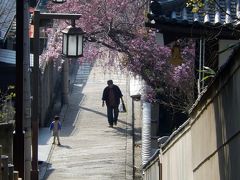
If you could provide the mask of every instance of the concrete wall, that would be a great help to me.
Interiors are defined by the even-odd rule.
[[[62,104],[63,82],[63,74],[61,70],[62,65],[61,63],[57,64],[51,60],[47,62],[47,63],[43,65],[42,71],[39,82],[39,115],[40,119],[39,120],[40,126],[47,126],[51,120],[55,113],[56,114],[60,113],[61,108]],[[70,60],[69,63],[69,79],[70,81],[70,77],[74,75],[79,66],[78,62],[76,61],[70,63]]]
[[[169,139],[160,147],[160,161],[162,164],[162,171],[160,177],[164,180],[235,180],[240,179],[240,174],[239,170],[240,164],[240,158],[239,154],[240,150],[240,72],[240,52],[236,51],[229,61],[224,66],[217,75],[213,82],[199,99],[190,112],[190,119],[171,135]]]
[[[142,132],[142,115],[141,113],[142,109],[142,105],[141,101],[136,101],[132,99],[132,113],[134,121],[133,120],[134,124],[133,129],[134,130],[133,137],[133,148],[134,164],[133,162],[134,168],[134,180],[141,180],[142,178],[142,172],[141,168],[142,164],[141,146],[142,142],[141,139],[142,135],[141,130]]]
[[[141,168],[142,162],[142,158],[141,151],[142,143],[141,139],[142,135],[142,102],[140,101],[142,88],[143,84],[142,79],[139,77],[129,76],[129,94],[132,98],[132,109],[133,129],[133,154],[134,158],[133,163],[134,168],[133,177],[134,180],[142,180],[142,172]]]
[[[59,92],[61,95],[61,71],[58,70],[59,66],[62,66],[59,64],[54,64],[53,61],[48,61],[48,62],[44,67],[44,69],[40,78],[39,93],[39,103],[40,119],[39,121],[41,126],[44,126],[51,115],[51,112],[54,108],[54,104],[57,102],[54,102],[58,99],[57,97]]]

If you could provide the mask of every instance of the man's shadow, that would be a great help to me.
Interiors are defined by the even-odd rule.
[[[63,144],[59,145],[56,145],[59,147],[68,149],[72,149],[72,147],[68,145],[64,145]]]
[[[106,117],[108,116],[104,113],[97,111],[96,111],[92,109],[81,106],[78,107],[81,109],[85,109],[83,110],[89,111],[102,116]]]

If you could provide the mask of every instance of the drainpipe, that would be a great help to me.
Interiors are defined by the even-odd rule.
[[[198,68],[200,72],[199,71],[198,84],[198,96],[199,98],[202,88],[201,90],[202,85],[201,87],[202,72],[201,71],[203,70],[202,65],[202,39],[201,37],[199,44],[200,48],[199,49],[199,64]]]
[[[145,165],[149,159],[151,155],[151,104],[146,101],[143,94],[142,98],[143,97],[142,121],[142,165]],[[147,90],[147,85],[143,85],[145,86],[144,89],[145,89],[144,91],[145,95],[147,93],[146,88]]]

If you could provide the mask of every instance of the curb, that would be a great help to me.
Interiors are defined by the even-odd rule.
[[[47,161],[42,163],[43,164],[39,166],[39,180],[44,180],[48,167],[50,163],[50,159],[53,152],[55,146],[53,145],[51,145],[51,147],[50,151],[48,155]]]
[[[127,122],[126,129],[127,133],[126,140],[127,151],[126,156],[126,180],[133,180],[133,130],[132,113],[132,107],[131,98],[129,92],[129,75],[127,78],[127,83],[126,87],[127,91],[127,110]]]

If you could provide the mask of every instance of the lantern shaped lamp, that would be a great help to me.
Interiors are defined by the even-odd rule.
[[[66,27],[63,31],[62,29],[63,37],[63,41],[62,52],[64,56],[69,57],[79,57],[83,56],[83,37],[84,33],[82,29],[78,27],[75,27],[75,22],[74,25]]]
[[[178,66],[182,64],[183,63],[183,59],[181,55],[180,43],[179,42],[175,42],[175,43],[172,48],[172,53],[171,57],[170,62],[173,66]]]
[[[67,1],[65,0],[52,0],[52,2],[57,3],[63,3]]]

